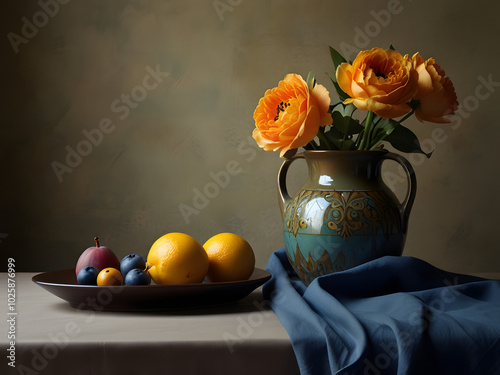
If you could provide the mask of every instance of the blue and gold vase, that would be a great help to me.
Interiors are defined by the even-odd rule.
[[[383,150],[371,151],[336,151],[317,150],[302,152],[284,161],[278,174],[278,184],[279,200],[284,226],[284,238],[288,259],[304,284],[309,285],[316,277],[338,271],[345,270],[386,255],[401,255],[405,242],[410,211],[416,195],[416,179],[412,166],[404,157]],[[408,180],[406,197],[401,203],[382,179],[381,168],[384,160],[393,160],[400,164],[405,171]],[[288,195],[286,184],[286,177],[289,166],[297,159],[306,159],[309,171],[309,179],[293,198]]]

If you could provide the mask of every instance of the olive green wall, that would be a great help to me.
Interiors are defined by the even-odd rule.
[[[500,78],[498,71],[499,3],[484,0],[468,1],[403,0],[351,1],[152,0],[68,1],[41,0],[6,3],[2,25],[2,55],[1,200],[0,245],[3,254],[15,257],[19,271],[37,271],[73,267],[81,251],[92,244],[95,234],[121,258],[132,251],[146,255],[152,243],[161,235],[174,231],[187,232],[202,242],[215,233],[230,231],[245,237],[256,251],[257,265],[264,268],[271,253],[283,246],[275,183],[281,161],[277,153],[260,151],[250,137],[254,126],[252,115],[259,98],[288,73],[307,74],[311,69],[335,97],[327,73],[332,72],[328,48],[330,44],[354,58],[356,50],[393,44],[400,52],[436,58],[454,82],[462,109],[451,125],[420,124],[412,118],[407,125],[418,134],[426,150],[436,150],[429,160],[411,156],[419,184],[404,254],[419,257],[435,265],[458,272],[500,272],[500,252],[496,228],[500,211],[498,161]],[[290,190],[296,190],[305,179],[305,165],[294,165],[290,172]],[[400,195],[406,188],[391,166],[385,174]]]

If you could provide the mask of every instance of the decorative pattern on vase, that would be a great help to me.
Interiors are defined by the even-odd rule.
[[[285,245],[290,262],[299,276],[308,283],[318,276],[347,269],[364,262],[378,257],[384,254],[400,255],[404,238],[401,232],[401,215],[388,194],[383,190],[369,191],[333,191],[305,190],[300,191],[286,208],[284,224]]]

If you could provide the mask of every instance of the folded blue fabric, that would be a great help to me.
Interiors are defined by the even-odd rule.
[[[411,257],[384,257],[345,271],[319,277],[306,287],[294,273],[283,248],[272,254],[266,268],[274,276],[264,285],[263,293],[288,333],[302,374],[320,375],[325,374],[362,375],[393,374],[454,374],[500,374],[500,281],[489,280],[443,271],[421,260]]]

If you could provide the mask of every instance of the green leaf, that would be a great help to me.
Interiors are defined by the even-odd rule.
[[[392,42],[389,47],[389,49],[396,51],[395,50],[395,49],[392,44]]]
[[[328,127],[328,130],[324,131],[324,135],[327,139],[329,143],[333,145],[336,149],[343,150],[351,150],[355,149],[354,141],[352,135],[349,135],[340,131],[337,126],[333,125]]]
[[[325,131],[325,134],[330,140],[335,139],[342,139],[343,137],[343,133],[340,132],[336,127],[332,125],[333,126],[329,126],[329,129]]]
[[[334,64],[335,70],[342,64],[342,63],[347,62],[343,56],[340,53],[330,46],[329,48],[333,64]]]
[[[389,135],[401,124],[397,121],[392,119],[382,119],[378,126],[379,130],[387,135]]]
[[[338,148],[334,147],[328,138],[325,133],[325,127],[320,127],[318,131],[317,136],[320,142],[319,145],[320,149],[325,149],[329,150],[336,149]]]
[[[334,111],[332,114],[333,122],[333,126],[343,134],[348,135],[352,135],[360,133],[364,128],[358,121],[349,116],[343,116],[339,111]]]
[[[302,147],[306,150],[314,150],[313,146],[309,143],[303,146]]]
[[[357,108],[353,105],[355,104],[350,104],[346,105],[341,102],[333,106],[332,114],[334,110],[335,111],[338,111],[342,116],[347,117],[352,117],[352,115]]]
[[[416,135],[409,129],[398,123],[398,126],[395,127],[391,133],[386,136],[384,140],[388,142],[396,149],[402,152],[409,153],[420,153],[426,155],[428,159],[432,153],[426,153],[422,150],[418,139]]]
[[[314,87],[316,83],[315,74],[313,72],[309,71],[308,76],[307,74],[306,82],[310,90],[312,90]]]
[[[381,119],[377,126],[375,133],[370,149],[374,149],[397,128],[400,124],[399,122],[392,119]]]
[[[343,56],[337,51],[332,47],[331,46],[329,47],[332,60],[335,69],[334,71],[336,72],[337,69],[342,63],[347,62]],[[336,77],[336,73],[330,75],[330,77],[334,86],[339,97],[342,101],[350,97],[340,88],[340,87],[337,82]]]
[[[351,139],[335,139],[330,141],[340,150],[352,150],[355,148],[354,145],[354,141]]]
[[[334,127],[332,127],[329,131],[325,132],[325,136],[328,138],[328,142],[333,145],[336,149],[341,150],[350,150],[354,149],[354,142],[351,137],[348,138]]]

